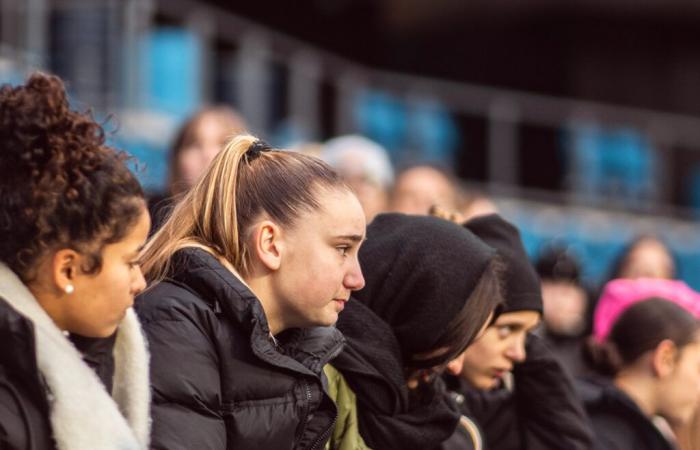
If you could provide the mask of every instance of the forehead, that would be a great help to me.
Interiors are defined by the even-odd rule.
[[[303,213],[296,228],[300,231],[313,231],[317,234],[323,236],[336,235],[340,236],[351,235],[365,236],[366,221],[364,212],[356,196],[349,190],[345,188],[319,189],[316,195],[319,205],[317,209]]]
[[[650,239],[644,239],[638,242],[631,251],[630,254],[632,256],[637,256],[643,255],[646,257],[650,256],[654,256],[662,258],[666,258],[670,259],[670,255],[668,250],[664,244],[658,240],[648,238]]]
[[[120,241],[106,245],[105,248],[105,253],[109,252],[113,253],[128,252],[133,252],[143,245],[148,236],[151,224],[150,216],[147,210],[144,207],[137,221],[131,225],[126,234]]]

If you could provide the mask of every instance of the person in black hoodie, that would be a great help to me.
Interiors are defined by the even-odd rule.
[[[353,291],[365,285],[356,255],[365,235],[365,218],[358,200],[333,170],[320,160],[305,155],[272,149],[252,136],[242,135],[228,143],[193,189],[186,193],[160,230],[151,238],[143,254],[143,267],[152,286],[141,296],[137,310],[147,335],[152,356],[153,414],[152,448],[172,450],[277,449],[322,449],[331,432],[337,409],[323,389],[321,371],[326,362],[338,354],[344,345],[342,336],[333,326]]]
[[[89,115],[70,110],[63,82],[57,77],[36,73],[22,86],[0,88],[0,233],[0,373],[0,448],[10,450],[147,450],[150,435],[148,357],[145,340],[131,306],[137,293],[146,286],[138,264],[138,253],[148,234],[150,221],[141,187],[119,153],[105,144],[104,130]]]
[[[676,446],[655,423],[654,416],[662,417],[669,426],[679,426],[688,422],[696,409],[700,392],[700,327],[695,317],[680,305],[663,298],[651,298],[631,303],[615,320],[608,334],[601,339],[591,340],[588,347],[588,357],[603,377],[579,381],[579,392],[583,399],[595,433],[595,450],[674,450]]]
[[[576,377],[588,374],[591,371],[583,359],[583,348],[586,336],[591,333],[593,306],[588,290],[581,281],[579,264],[571,250],[564,247],[550,246],[543,250],[535,265],[541,284],[544,310],[543,325],[538,333],[544,340],[547,345],[572,376]]]
[[[387,450],[428,450],[438,448],[443,441],[453,434],[460,418],[459,412],[449,399],[438,376],[446,363],[463,351],[487,325],[501,299],[498,261],[494,251],[481,242],[469,231],[458,225],[436,217],[395,214],[381,214],[368,226],[366,243],[360,251],[360,262],[366,278],[366,287],[356,293],[336,325],[347,339],[346,348],[330,363],[340,374],[353,394],[348,401],[355,401],[360,439],[346,435],[341,439],[360,443],[350,445],[344,442],[333,442],[331,448],[367,448]]]
[[[465,227],[497,251],[504,262],[504,304],[502,312],[492,325],[459,357],[449,363],[446,381],[463,414],[474,422],[470,433],[472,444],[480,442],[482,447],[492,450],[545,450],[550,449],[585,450],[591,447],[591,434],[582,405],[576,394],[573,382],[560,364],[541,339],[531,333],[539,324],[543,309],[539,279],[528,259],[517,228],[495,214],[476,218],[466,222]],[[445,444],[444,449],[458,448],[466,435],[462,431]]]

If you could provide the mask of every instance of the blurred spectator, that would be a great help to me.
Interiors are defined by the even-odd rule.
[[[700,295],[679,281],[652,279],[635,280],[619,279],[606,284],[595,313],[594,334],[586,347],[589,360],[602,378],[581,381],[579,386],[596,434],[597,448],[622,448],[671,450],[676,448],[673,434],[667,426],[677,428],[689,424],[696,409],[700,392],[700,346],[698,322],[700,315]]]
[[[657,237],[652,235],[643,235],[636,238],[623,250],[613,266],[609,280],[624,278],[634,279],[639,278],[653,278],[670,279],[675,278],[677,273],[675,259],[667,245]]]
[[[306,142],[302,142],[298,143],[289,149],[306,155],[311,156],[322,159],[322,154],[324,146],[321,143],[313,141]]]
[[[386,211],[388,204],[388,195],[394,180],[394,175],[392,166],[386,151],[382,146],[364,137],[357,135],[346,135],[329,140],[323,148],[320,157],[327,162],[340,173],[355,192],[363,207],[368,224],[378,214]]]
[[[469,220],[475,217],[493,214],[497,214],[499,211],[495,203],[484,193],[477,191],[470,191],[462,190],[459,195],[460,211],[465,220]]]
[[[457,190],[454,181],[449,173],[435,166],[429,165],[416,165],[403,170],[398,174],[391,198],[390,210],[410,214],[428,214],[431,207],[436,205],[450,211],[457,211]]]
[[[174,198],[190,189],[222,148],[229,138],[245,130],[246,124],[239,114],[227,106],[219,105],[205,108],[197,112],[183,124],[176,135],[169,158],[169,170],[167,188],[166,192],[153,195],[149,200],[149,207],[153,222],[152,231],[157,229],[163,221]]]
[[[564,365],[572,375],[579,375],[586,372],[586,368],[581,355],[583,337],[589,329],[590,305],[589,297],[585,288],[580,284],[580,270],[579,263],[569,251],[561,247],[550,247],[542,252],[536,264],[536,269],[540,277],[544,310],[544,331],[543,336],[556,356]]]
[[[529,260],[518,229],[495,214],[472,219],[464,226],[497,251],[504,265],[502,276],[505,300],[500,314],[477,340],[459,357],[448,364],[447,372],[452,375],[445,378],[462,413],[475,421],[483,433],[489,449],[494,450],[538,449],[543,450],[555,449],[590,450],[591,438],[583,410],[572,381],[541,339],[530,334],[540,321],[543,310],[539,278]],[[449,450],[465,447],[450,445],[443,448]]]

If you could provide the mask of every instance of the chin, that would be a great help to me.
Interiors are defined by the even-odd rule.
[[[474,389],[481,390],[491,390],[494,386],[493,380],[489,377],[479,377],[481,376],[474,377],[470,377],[462,376]]]
[[[116,332],[117,328],[115,325],[114,327],[102,328],[98,329],[94,328],[86,328],[73,330],[69,330],[70,333],[73,334],[88,338],[106,338],[112,336]]]
[[[322,322],[324,323],[320,323],[319,326],[331,326],[335,325],[338,320],[339,316],[337,314],[332,317],[326,318],[328,319]]]

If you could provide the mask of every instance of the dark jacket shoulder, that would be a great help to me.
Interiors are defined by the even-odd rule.
[[[645,416],[632,399],[608,380],[591,378],[577,380],[577,389],[583,401],[594,431],[594,450],[625,450],[629,449],[648,450],[675,450],[675,446],[665,438],[649,418]]]
[[[36,449],[50,449],[54,448],[48,415],[49,409],[43,384],[40,378],[35,356],[33,324],[9,305],[4,299],[0,298],[0,339],[3,343],[0,347],[0,444],[0,448],[13,450]]]
[[[329,435],[336,412],[335,406],[324,392],[321,381],[321,368],[342,350],[344,341],[341,334],[331,326],[306,329],[290,329],[272,338],[261,304],[247,286],[212,255],[201,249],[188,248],[175,252],[167,278],[140,295],[135,305],[151,348],[151,373],[153,389],[153,449],[197,449],[265,448],[321,448]]]

